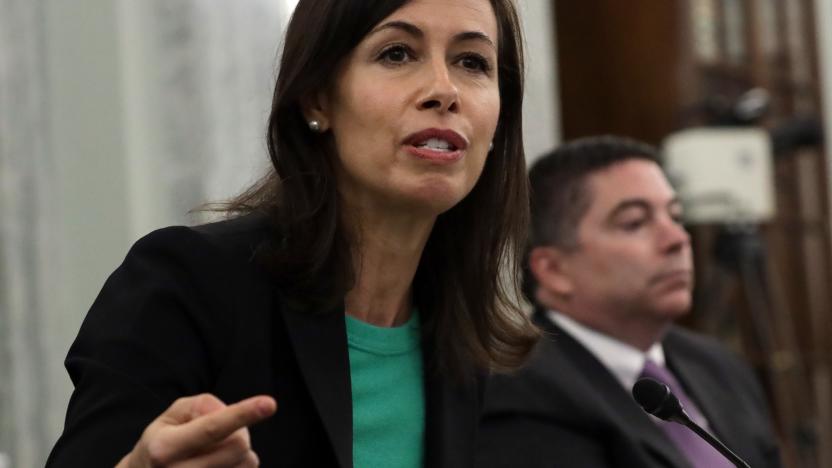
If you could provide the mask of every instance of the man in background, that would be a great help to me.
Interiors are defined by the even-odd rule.
[[[487,389],[479,450],[478,467],[547,467],[570,468],[609,467],[728,467],[733,465],[684,426],[658,420],[646,414],[631,397],[631,388],[640,377],[650,377],[668,384],[694,419],[755,468],[780,466],[779,453],[772,431],[763,392],[748,366],[713,340],[673,326],[673,321],[689,312],[694,278],[690,240],[681,223],[682,207],[661,168],[656,150],[645,144],[620,137],[604,136],[576,140],[539,159],[530,172],[532,199],[532,233],[527,258],[526,293],[535,304],[534,320],[547,332],[528,367],[517,374],[492,378]]]

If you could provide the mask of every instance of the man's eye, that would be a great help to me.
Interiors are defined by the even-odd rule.
[[[628,221],[621,223],[621,227],[626,231],[634,231],[638,229],[643,226],[645,221],[643,219],[634,220]]]

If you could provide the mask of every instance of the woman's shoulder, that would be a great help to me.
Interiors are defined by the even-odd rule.
[[[258,243],[268,238],[267,223],[243,216],[236,219],[194,227],[174,226],[156,230],[138,240],[127,254],[124,260],[108,278],[85,318],[78,340],[84,343],[99,343],[91,348],[99,348],[102,341],[126,341],[144,346],[146,341],[156,343],[168,336],[171,351],[183,343],[210,343],[212,348],[220,349],[228,345],[225,335],[235,328],[243,315],[252,320],[265,314],[271,303],[270,277],[252,260],[252,251]]]
[[[267,218],[259,215],[247,215],[232,219],[196,226],[171,226],[156,230],[146,235],[134,243],[121,263],[107,280],[102,292],[127,292],[158,295],[172,293],[180,297],[199,297],[201,302],[219,306],[236,297],[264,297],[274,284],[273,277],[260,260],[260,249],[267,249],[276,237]]]
[[[202,242],[206,242],[221,248],[233,248],[239,246],[248,246],[257,245],[271,238],[275,233],[272,223],[265,214],[257,213],[252,213],[235,217],[193,226],[178,225],[161,228],[151,232],[140,239],[137,244],[161,242],[166,243],[184,242],[198,240]]]
[[[262,214],[254,213],[233,218],[195,226],[170,226],[156,230],[139,239],[130,250],[128,257],[142,256],[160,257],[201,264],[205,266],[230,263],[243,264],[251,264],[259,251],[275,239],[277,235],[268,218]]]
[[[275,234],[274,225],[270,218],[266,214],[257,212],[251,213],[222,220],[196,226],[189,228],[197,233],[214,239],[218,241],[231,242],[259,242]]]

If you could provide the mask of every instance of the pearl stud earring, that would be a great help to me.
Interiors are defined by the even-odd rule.
[[[311,120],[308,122],[308,126],[310,130],[317,133],[321,132],[322,128],[321,123],[317,120]]]

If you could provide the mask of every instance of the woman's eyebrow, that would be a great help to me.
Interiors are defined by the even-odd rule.
[[[388,29],[393,29],[402,31],[416,38],[423,38],[425,34],[420,28],[413,24],[405,21],[397,20],[381,24],[372,30],[368,35],[369,36]],[[466,31],[456,34],[453,38],[454,42],[472,41],[471,40],[484,42],[490,46],[496,49],[495,45],[491,38],[485,33],[478,31]]]
[[[423,30],[412,24],[404,21],[391,21],[380,25],[373,29],[368,35],[369,36],[388,29],[393,29],[400,30],[412,36],[419,38],[424,36]]]
[[[453,39],[457,42],[470,41],[470,40],[479,41],[483,42],[495,49],[496,49],[496,45],[494,43],[488,35],[482,32],[476,31],[466,31],[455,35]]]

